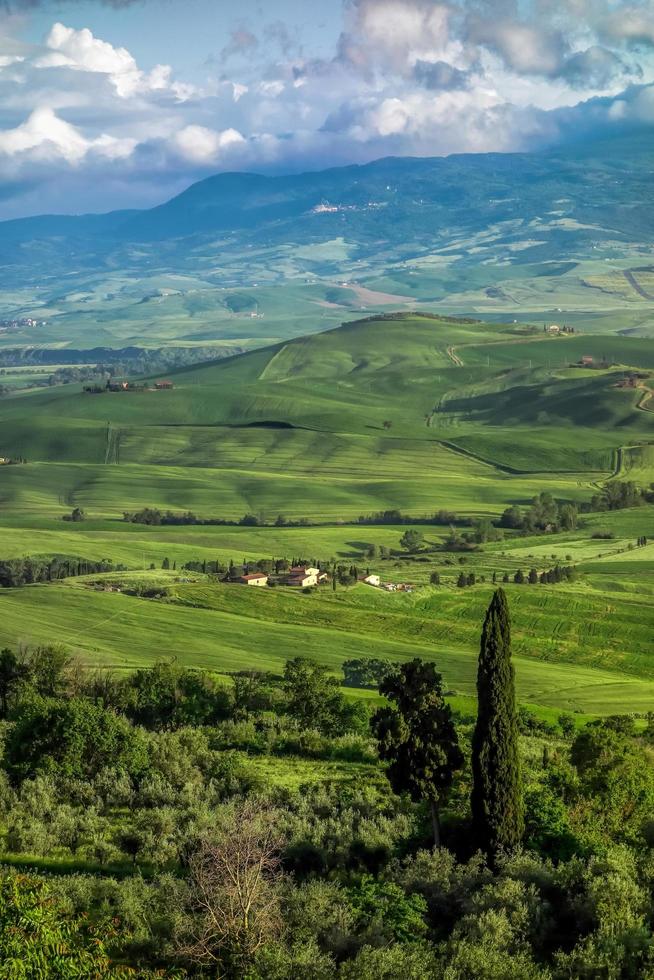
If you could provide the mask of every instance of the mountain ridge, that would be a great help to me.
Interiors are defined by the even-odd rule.
[[[165,209],[193,199],[208,189],[217,187],[230,193],[243,189],[243,185],[254,185],[255,189],[282,188],[286,186],[308,186],[312,192],[320,191],[326,180],[335,176],[364,175],[388,168],[393,171],[404,168],[410,170],[446,169],[453,164],[463,168],[483,162],[500,164],[499,170],[513,170],[516,162],[533,163],[549,160],[563,161],[592,156],[596,148],[612,146],[619,143],[633,149],[634,136],[630,135],[610,142],[603,140],[577,147],[557,148],[543,152],[514,151],[505,153],[456,153],[443,156],[424,157],[416,156],[386,156],[361,164],[354,164],[283,174],[267,174],[254,171],[226,171],[210,175],[192,183],[181,192],[153,207],[141,209],[117,209],[106,212],[93,212],[78,214],[48,213],[0,221],[0,242],[7,230],[23,226],[27,228],[50,222],[61,221],[69,224],[100,225],[104,223],[115,228],[130,225],[144,216],[161,213]],[[635,140],[650,138],[651,143],[650,152],[654,152],[654,131],[645,127]],[[605,166],[611,161],[604,157]]]
[[[440,312],[532,319],[533,313],[555,322],[566,316],[619,313],[610,328],[652,333],[651,298],[654,293],[654,131],[612,142],[539,154],[472,154],[438,158],[387,157],[366,164],[277,176],[235,172],[210,176],[153,209],[80,216],[41,216],[0,224],[0,262],[3,267],[4,309],[0,313],[0,346],[116,347],[229,342],[240,349],[312,332],[381,308],[420,308]],[[21,322],[39,320],[39,330],[21,329]]]

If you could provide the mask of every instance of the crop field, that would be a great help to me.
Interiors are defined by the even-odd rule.
[[[245,354],[172,372],[173,391],[88,394],[78,384],[6,396],[0,404],[0,456],[26,458],[26,463],[0,466],[0,559],[60,555],[121,563],[128,571],[107,576],[117,591],[104,591],[83,578],[0,591],[0,644],[63,642],[87,663],[124,669],[168,656],[221,673],[247,667],[279,670],[289,655],[309,654],[337,671],[347,657],[382,656],[398,660],[418,655],[437,662],[455,699],[472,696],[479,631],[493,582],[509,575],[519,695],[530,704],[591,714],[654,708],[654,662],[651,651],[654,597],[653,546],[637,547],[638,538],[654,539],[654,505],[581,516],[576,531],[526,536],[511,532],[463,556],[443,550],[448,525],[414,525],[425,536],[419,555],[406,554],[399,543],[407,524],[356,524],[360,516],[393,509],[420,520],[443,508],[463,521],[498,515],[511,504],[526,506],[540,491],[581,505],[613,479],[632,479],[645,488],[654,480],[654,443],[650,413],[637,408],[642,391],[616,387],[628,367],[647,376],[654,366],[650,340],[592,332],[555,338],[522,324],[464,322],[402,313],[374,318]],[[412,586],[412,593],[390,594],[361,585],[305,595],[288,589],[250,590],[181,570],[186,561],[244,562],[276,557],[342,562]],[[200,525],[151,527],[122,521],[123,512],[152,507],[236,522],[247,513],[268,526]],[[513,586],[516,570],[544,572],[556,564],[576,566],[576,579],[556,585]],[[167,595],[146,600],[121,589],[129,577],[157,576]],[[475,573],[476,585],[463,589],[455,585],[461,570]],[[74,506],[86,511],[80,524],[61,520]],[[571,365],[589,355],[602,367],[584,370]],[[279,515],[308,526],[272,527]],[[158,572],[166,558],[175,571]],[[437,571],[442,585],[428,584]]]

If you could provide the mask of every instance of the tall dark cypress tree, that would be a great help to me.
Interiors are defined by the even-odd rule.
[[[506,594],[499,588],[494,594],[487,611],[482,631],[477,680],[478,714],[472,742],[472,766],[473,784],[471,802],[474,834],[477,845],[493,859],[501,849],[509,850],[519,843],[525,830],[521,787],[515,700],[514,670],[511,661],[510,618]]]

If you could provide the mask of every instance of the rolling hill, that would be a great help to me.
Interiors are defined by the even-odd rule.
[[[399,506],[423,512],[428,503],[476,509],[495,508],[508,499],[503,484],[522,478],[526,496],[539,479],[551,480],[578,497],[588,483],[614,470],[618,448],[647,442],[652,414],[639,408],[643,390],[617,387],[630,369],[654,367],[651,345],[640,339],[588,335],[554,336],[517,325],[491,324],[404,314],[356,321],[330,331],[173,372],[174,390],[87,393],[78,385],[42,389],[3,400],[0,415],[0,447],[6,456],[21,456],[59,472],[68,489],[57,486],[61,503],[98,492],[105,501],[107,485],[121,482],[125,508],[141,482],[152,495],[150,503],[181,506],[186,492],[203,511],[210,505],[199,488],[207,480],[224,516],[233,518],[256,504],[265,511],[286,506],[288,480],[304,478],[311,488],[290,504],[294,516],[314,516],[324,510],[341,517],[357,516],[367,495],[371,510]],[[26,486],[29,474],[15,469],[5,473],[6,499]],[[574,366],[581,356],[595,357],[589,369]],[[454,488],[463,466],[460,453],[466,454],[466,477]],[[140,482],[142,466],[157,476]],[[220,469],[220,491],[209,473]],[[479,482],[465,490],[465,481],[472,474]],[[406,481],[407,467],[413,467],[413,479]]]
[[[633,547],[638,536],[654,537],[654,507],[587,516],[579,529],[555,536],[507,537],[462,560],[477,573],[478,584],[461,592],[456,585],[460,561],[441,549],[448,527],[428,526],[425,555],[419,562],[397,550],[405,526],[357,524],[358,516],[395,508],[417,519],[444,508],[464,518],[498,514],[511,503],[524,504],[545,489],[561,500],[584,502],[608,480],[629,477],[646,486],[654,477],[651,412],[641,403],[648,388],[618,387],[635,368],[646,387],[654,364],[650,344],[640,338],[589,333],[556,335],[518,323],[492,323],[404,312],[370,317],[321,333],[171,372],[173,389],[87,393],[80,384],[16,393],[0,401],[0,455],[27,458],[27,463],[0,467],[0,559],[55,554],[122,562],[133,576],[154,576],[170,594],[163,602],[103,590],[84,580],[0,591],[0,643],[60,641],[78,651],[87,663],[128,666],[157,659],[176,635],[175,652],[186,662],[230,671],[246,664],[276,669],[290,651],[307,651],[334,667],[354,651],[403,659],[416,653],[437,660],[452,687],[466,698],[473,690],[474,650],[491,577],[572,562],[583,571],[574,585],[513,587],[520,695],[531,703],[601,714],[623,708],[625,698],[639,711],[651,703],[654,671],[648,648],[654,587],[647,549]],[[218,586],[203,575],[157,571],[162,563],[245,560],[301,554],[372,565],[386,578],[403,578],[418,587],[414,596],[386,596],[362,586],[333,595],[291,596],[282,589],[256,598],[234,586]],[[264,527],[206,525],[146,527],[122,521],[123,513],[148,506],[236,522],[247,512],[268,524]],[[76,525],[61,520],[75,506],[86,510],[86,520]],[[364,558],[371,545],[384,547],[395,559]],[[272,527],[279,513],[308,527]],[[427,583],[435,570],[443,583],[434,592]],[[593,357],[591,367],[579,367],[580,357]]]

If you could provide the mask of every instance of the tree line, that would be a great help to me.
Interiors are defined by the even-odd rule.
[[[641,488],[633,481],[614,480],[607,483],[600,492],[578,506],[574,502],[558,500],[547,490],[536,495],[527,506],[513,504],[506,508],[497,520],[458,515],[454,511],[442,509],[429,516],[405,515],[398,509],[388,509],[368,515],[361,515],[354,520],[318,521],[304,517],[291,520],[281,513],[273,520],[268,520],[261,514],[246,513],[239,519],[203,518],[191,511],[177,512],[150,507],[124,512],[123,521],[154,526],[165,525],[200,525],[292,528],[296,527],[347,526],[396,526],[405,524],[450,527],[450,532],[443,544],[444,551],[472,551],[486,542],[500,540],[504,529],[531,534],[571,531],[577,529],[580,513],[603,512],[637,506],[654,501],[654,487]],[[421,548],[425,537],[418,529],[405,531],[405,550],[413,552]],[[472,528],[470,532],[460,532],[461,527]]]
[[[43,558],[35,557],[4,559],[0,560],[0,587],[13,588],[41,582],[54,581],[70,577],[126,570],[123,564],[114,564],[111,559],[91,560],[85,558],[55,555]]]

